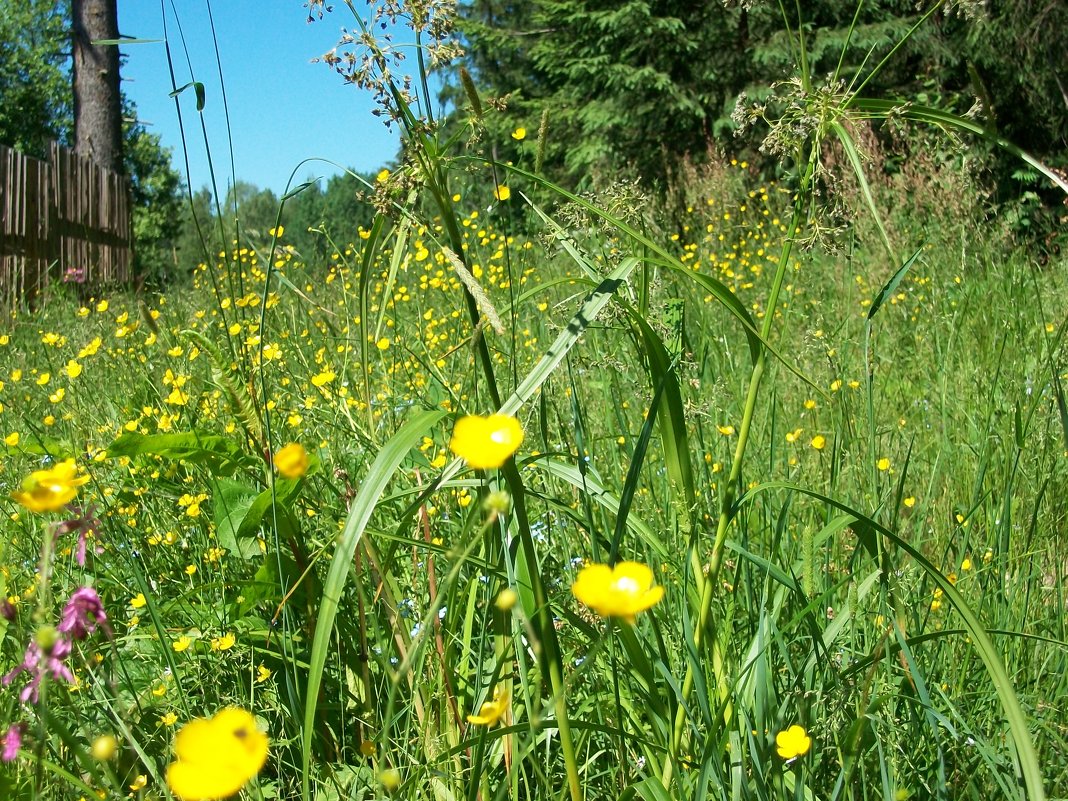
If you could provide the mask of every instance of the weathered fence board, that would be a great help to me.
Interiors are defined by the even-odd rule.
[[[7,306],[33,301],[52,281],[75,283],[93,287],[127,281],[131,278],[132,232],[129,186],[126,179],[59,145],[53,144],[48,162],[29,157],[0,144],[0,305]]]

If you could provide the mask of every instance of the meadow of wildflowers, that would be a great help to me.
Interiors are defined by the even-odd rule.
[[[265,241],[238,239],[221,247],[185,282],[154,296],[104,288],[86,302],[57,293],[37,312],[7,312],[0,330],[0,416],[4,523],[0,531],[0,798],[350,799],[1031,798],[1068,793],[1064,596],[1068,428],[1064,400],[1067,287],[1061,270],[991,248],[980,227],[943,232],[904,262],[889,262],[878,237],[830,251],[811,245],[819,225],[804,212],[814,190],[766,178],[743,160],[726,161],[727,182],[697,188],[677,215],[634,227],[602,200],[560,192],[552,209],[532,200],[547,187],[526,170],[458,156],[457,178],[411,120],[412,158],[370,186],[391,212],[347,233],[327,263],[306,263],[278,226]],[[396,202],[416,183],[428,194],[427,207]],[[410,109],[401,93],[388,96],[399,119]]]
[[[365,229],[327,265],[304,265],[280,235],[268,275],[265,244],[223,251],[183,291],[140,298],[117,292],[86,304],[57,296],[39,313],[13,312],[1,337],[7,514],[2,545],[4,780],[13,795],[65,798],[183,795],[182,766],[226,751],[207,727],[203,747],[183,728],[232,708],[263,746],[217,770],[227,794],[256,776],[252,797],[299,797],[305,747],[313,792],[401,793],[541,797],[564,771],[535,625],[536,605],[516,541],[498,521],[514,514],[503,476],[506,462],[524,474],[526,508],[555,630],[579,782],[587,798],[639,781],[663,761],[685,648],[693,570],[689,540],[711,526],[743,413],[732,382],[746,337],[725,329],[712,298],[660,280],[649,289],[649,324],[675,355],[697,502],[682,508],[649,420],[655,396],[634,331],[621,316],[591,327],[526,408],[496,417],[474,370],[473,336],[484,337],[507,388],[531,370],[589,291],[590,279],[559,253],[544,255],[534,236],[503,234],[501,209],[465,212],[460,227],[473,274],[508,325],[505,334],[470,328],[457,278],[431,227],[368,249]],[[882,750],[898,754],[888,783],[923,797],[935,778],[953,788],[1006,782],[1002,714],[944,590],[887,543],[877,558],[893,563],[894,584],[883,588],[871,534],[833,505],[786,490],[788,482],[856,499],[927,556],[992,628],[1020,633],[1003,641],[1014,671],[1059,688],[1058,538],[1065,459],[1049,368],[1061,322],[1039,311],[1064,307],[1064,284],[1049,274],[1036,304],[1030,267],[1012,258],[996,271],[980,247],[945,269],[947,250],[933,247],[887,300],[882,323],[874,453],[867,448],[862,330],[875,291],[871,265],[804,256],[816,280],[790,287],[775,312],[787,331],[780,344],[804,377],[784,370],[751,434],[760,459],[731,541],[712,613],[729,683],[700,699],[677,781],[700,783],[709,770],[708,731],[719,731],[718,759],[740,751],[764,772],[738,779],[755,796],[796,780],[820,796]],[[773,187],[756,186],[741,197],[712,197],[688,210],[685,229],[666,239],[686,269],[716,276],[761,320],[768,267],[777,257],[784,213]],[[351,555],[351,576],[337,595],[310,742],[304,744],[307,673],[331,565],[377,457],[417,410],[440,410],[400,454]],[[1060,755],[1055,695],[1017,681],[1044,755]],[[573,245],[604,270],[617,258],[594,237]],[[587,761],[594,752],[616,754],[611,771]]]

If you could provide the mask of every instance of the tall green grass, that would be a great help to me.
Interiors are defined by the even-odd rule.
[[[381,72],[372,74],[408,139],[404,163],[372,190],[383,210],[368,228],[329,234],[339,247],[329,264],[305,264],[277,228],[268,242],[222,242],[186,287],[153,298],[53,298],[40,313],[12,313],[0,343],[6,486],[49,460],[72,455],[90,469],[100,552],[79,567],[69,537],[59,539],[51,578],[33,578],[47,524],[10,502],[0,547],[0,585],[15,612],[0,622],[0,669],[7,673],[72,588],[90,582],[103,597],[115,637],[96,635],[74,656],[78,685],[52,682],[43,704],[19,705],[13,684],[0,697],[6,720],[27,722],[23,751],[0,769],[0,787],[12,798],[165,797],[174,730],[227,704],[252,709],[272,740],[268,765],[244,792],[249,798],[661,799],[1039,798],[1067,793],[1065,729],[1064,532],[1068,445],[1064,397],[1067,290],[1060,271],[990,247],[976,226],[897,252],[850,135],[853,114],[888,111],[850,94],[814,88],[801,58],[797,93],[785,106],[811,122],[801,139],[778,139],[790,180],[772,184],[737,163],[730,172],[742,195],[697,186],[680,231],[662,234],[608,197],[578,197],[523,169],[462,150],[464,131],[445,136],[419,105]],[[569,591],[581,564],[625,560],[649,563],[667,594],[634,623],[599,619]],[[809,245],[820,229],[821,152],[830,137],[845,147],[876,235],[832,253]],[[527,431],[523,448],[498,471],[473,472],[446,449],[454,415],[514,413]],[[313,454],[301,478],[277,477],[267,457],[292,440]],[[777,733],[800,724],[813,739],[809,752],[788,762],[775,753]],[[500,687],[513,699],[499,726],[467,722]],[[94,761],[90,745],[102,733],[118,737],[117,757]],[[414,15],[415,45],[425,45],[434,11]],[[468,83],[473,128],[488,111]],[[511,504],[488,511],[483,502],[503,489]],[[515,606],[497,605],[503,589],[517,592]]]

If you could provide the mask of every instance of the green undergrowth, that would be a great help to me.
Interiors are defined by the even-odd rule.
[[[454,301],[459,284],[432,232],[400,225],[360,239],[329,265],[303,265],[294,253],[275,257],[277,283],[267,287],[263,255],[238,249],[214,269],[246,293],[219,303],[205,273],[187,290],[156,297],[53,301],[40,313],[11,317],[3,343],[4,475],[9,488],[49,456],[75,455],[89,467],[101,551],[79,569],[65,540],[52,591],[90,581],[103,596],[115,636],[85,649],[75,689],[55,685],[34,753],[57,770],[100,733],[115,733],[122,745],[118,762],[84,776],[88,785],[121,790],[145,775],[159,793],[173,727],[227,703],[252,707],[273,740],[257,793],[294,798],[305,770],[317,799],[375,787],[386,767],[399,770],[405,797],[555,797],[563,766],[529,606],[504,614],[491,603],[500,589],[525,582],[509,533],[482,526],[481,498],[497,481],[450,464],[446,413],[490,411],[493,404],[476,374],[472,332]],[[866,252],[797,253],[781,304],[766,403],[752,419],[750,452],[711,612],[722,661],[693,694],[676,780],[687,793],[777,798],[795,791],[828,799],[872,786],[917,797],[1017,795],[1002,704],[967,627],[932,573],[944,575],[988,632],[1028,720],[1048,789],[1065,788],[1062,696],[1066,640],[1063,621],[1065,432],[1059,404],[1065,287],[1056,270],[985,250],[979,239],[962,251],[925,247],[893,290],[879,295],[892,270]],[[688,649],[695,564],[703,566],[741,421],[747,337],[693,281],[647,262],[635,270],[518,413],[528,436],[517,458],[541,577],[558,633],[564,695],[586,797],[647,792],[664,757]],[[461,225],[483,289],[506,326],[477,332],[510,393],[563,332],[599,276],[628,265],[627,243],[579,234],[545,258],[537,241],[498,234],[498,211]],[[719,277],[759,321],[773,247],[774,194],[747,213],[755,198],[714,198],[667,247],[694,273]],[[634,628],[604,625],[576,606],[568,589],[579,564],[618,556],[653,565],[667,597]],[[32,629],[39,523],[9,500],[3,555],[5,591],[17,611],[2,643],[6,673]],[[295,482],[264,483],[263,451],[298,440],[314,454],[312,470]],[[511,726],[487,730],[465,721],[502,679],[512,685]],[[787,767],[775,753],[774,734],[797,722],[815,739],[810,755]],[[28,789],[34,771],[21,761],[3,769],[8,782]],[[696,495],[686,507],[674,478],[685,461]],[[309,714],[306,678],[318,657],[321,689]],[[69,797],[62,773],[44,771],[49,797]],[[865,322],[876,298],[881,305],[870,321],[871,406],[865,357]],[[923,560],[877,534],[883,525]],[[370,236],[382,237],[364,279]],[[9,689],[6,714],[21,715]]]

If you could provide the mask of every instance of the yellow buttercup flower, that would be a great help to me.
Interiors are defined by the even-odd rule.
[[[226,798],[235,794],[260,771],[266,760],[269,742],[267,736],[258,730],[253,715],[244,709],[226,707],[211,718],[194,720],[182,727],[175,739],[174,749],[177,760],[168,766],[166,774],[167,782],[173,794],[182,801],[209,801]]]
[[[571,590],[578,600],[604,617],[616,617],[633,624],[636,614],[646,610],[660,601],[664,593],[664,587],[655,585],[652,570],[644,564],[624,560],[613,567],[603,564],[592,564],[582,568]]]
[[[502,202],[509,200],[511,194],[509,186],[502,186],[495,187],[494,195],[497,200]]]
[[[231,632],[216,638],[212,638],[211,643],[211,649],[214,651],[222,651],[229,650],[236,642],[236,636]]]
[[[492,726],[497,723],[508,710],[510,702],[510,696],[508,690],[499,685],[495,688],[493,699],[482,704],[477,714],[471,714],[467,716],[468,722],[478,725]]]
[[[526,137],[527,133],[525,127],[517,127],[511,135],[514,140],[518,141],[522,141]]]
[[[402,777],[399,771],[395,768],[389,768],[381,771],[378,775],[378,780],[386,791],[392,793],[401,785]]]
[[[289,443],[280,449],[275,455],[274,464],[281,476],[290,479],[299,478],[305,474],[309,466],[309,456],[305,448],[300,443]]]
[[[795,724],[776,735],[777,754],[784,759],[789,760],[802,756],[809,751],[812,741],[804,728]]]
[[[99,761],[106,761],[112,759],[116,754],[118,747],[118,743],[116,739],[112,734],[98,736],[91,744],[91,754],[93,758]]]
[[[89,479],[88,475],[80,474],[74,460],[70,459],[59,463],[48,469],[34,472],[24,480],[20,489],[12,494],[13,499],[32,512],[38,513],[55,511],[63,508],[77,496],[79,487],[85,484]]]
[[[506,587],[500,591],[495,601],[495,606],[500,610],[504,612],[510,611],[516,604],[519,599],[518,593],[510,587]]]
[[[457,421],[449,445],[450,450],[456,455],[466,460],[469,465],[477,469],[499,468],[518,448],[524,439],[524,433],[518,420],[510,415],[495,414],[487,417],[472,415],[465,416]]]

